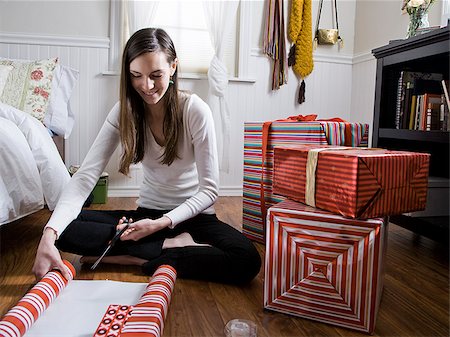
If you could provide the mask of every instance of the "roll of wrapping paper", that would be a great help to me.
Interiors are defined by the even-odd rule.
[[[154,273],[150,280],[145,292],[135,306],[115,305],[110,305],[98,327],[93,337],[109,336],[132,337],[161,337],[164,327],[164,321],[166,317],[172,294],[176,278],[176,270],[172,267],[168,265],[161,265]]]
[[[66,280],[58,270],[54,270],[47,273],[13,308],[8,311],[0,322],[0,337],[22,337],[24,334],[66,286],[70,280]],[[70,279],[73,279],[76,273],[74,267],[67,261],[63,261],[70,271]]]

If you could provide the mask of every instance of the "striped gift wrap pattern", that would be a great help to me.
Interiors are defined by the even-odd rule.
[[[264,293],[264,308],[367,333],[373,333],[375,327],[376,317],[382,293],[383,281],[383,268],[387,238],[387,218],[363,220],[349,219],[290,200],[286,200],[268,209],[266,247]]]
[[[52,302],[67,285],[70,280],[66,280],[57,269],[46,274],[16,305],[7,312],[0,322],[0,337],[19,337],[24,335],[31,326],[48,307]],[[72,280],[76,274],[74,267],[67,261],[63,261],[68,268]]]
[[[264,168],[264,180],[263,185],[265,202],[267,208],[285,199],[279,195],[274,195],[272,191],[273,171],[273,152],[275,146],[286,146],[298,144],[328,144],[339,145],[350,144],[354,146],[368,146],[368,124],[358,123],[323,122],[316,121],[312,122],[273,122],[269,131],[266,158]],[[243,205],[243,233],[251,239],[263,243],[264,239],[264,221],[262,217],[260,197],[261,181],[263,167],[262,162],[262,131],[264,122],[246,122],[244,126]]]
[[[163,333],[165,317],[166,318],[177,275],[176,270],[172,267],[168,265],[161,265],[154,273],[145,292],[137,303],[133,307],[125,322],[120,334],[121,337],[160,337]]]
[[[379,149],[365,149],[351,148],[342,150],[327,150],[319,153],[315,175],[315,204],[311,205],[334,213],[353,218],[369,218],[392,215],[421,210],[425,209],[427,194],[429,163],[430,154]],[[307,181],[306,175],[308,152],[318,146],[297,145],[299,146],[277,147],[274,152],[274,175],[273,192],[306,204],[305,191]]]

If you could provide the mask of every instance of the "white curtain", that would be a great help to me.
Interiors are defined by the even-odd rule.
[[[124,25],[122,27],[122,46],[124,46],[129,37],[135,32],[140,29],[148,27],[152,27],[153,20],[155,16],[158,7],[159,1],[123,0]]]
[[[237,13],[239,1],[203,1],[203,4],[205,12],[206,22],[215,54],[211,62],[208,72],[209,89],[208,98],[208,103],[212,111],[216,128],[220,168],[224,172],[229,172],[230,119],[230,115],[226,99],[226,93],[228,85],[228,72],[223,60],[223,50],[226,38],[230,32],[232,19]]]

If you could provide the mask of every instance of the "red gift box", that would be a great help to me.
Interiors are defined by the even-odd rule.
[[[255,241],[264,242],[264,234],[266,209],[274,204],[283,200],[285,198],[273,194],[272,187],[273,165],[273,150],[275,146],[299,144],[322,144],[356,146],[368,146],[368,124],[362,123],[350,123],[330,121],[317,121],[306,118],[307,121],[300,121],[292,117],[291,119],[268,122],[246,122],[244,126],[243,204],[243,234]]]
[[[374,331],[377,313],[381,298],[383,285],[383,269],[387,236],[388,218],[363,220],[346,218],[290,200],[285,200],[269,208],[267,219],[264,291],[264,307],[267,309],[369,333]]]
[[[276,147],[274,151],[274,176],[273,193],[319,208],[351,218],[370,218],[416,211],[425,209],[426,203],[430,154],[380,149],[368,149],[340,147],[299,145],[286,147]]]

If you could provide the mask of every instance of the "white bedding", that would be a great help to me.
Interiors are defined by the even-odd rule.
[[[25,113],[10,106],[0,102],[0,225],[16,220],[43,208],[46,203],[49,209],[53,210],[65,185],[69,181],[70,176],[58,152],[56,147],[47,130],[38,120]]]

